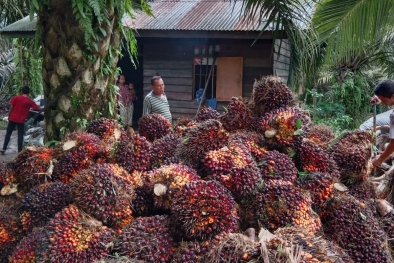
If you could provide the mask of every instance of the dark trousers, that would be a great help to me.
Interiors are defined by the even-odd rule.
[[[24,123],[17,123],[9,120],[8,122],[6,134],[3,147],[3,150],[6,150],[10,140],[12,133],[16,126],[18,129],[18,152],[22,151],[23,140],[24,132]]]

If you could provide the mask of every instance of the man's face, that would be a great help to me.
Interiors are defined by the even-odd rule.
[[[156,81],[155,79],[154,86],[153,84],[152,88],[154,92],[157,96],[162,96],[160,95],[164,94],[164,87],[165,87],[164,83],[162,79],[157,79]]]
[[[389,98],[382,96],[377,96],[381,101],[384,104],[388,106],[393,106],[394,104],[394,95],[390,98]]]

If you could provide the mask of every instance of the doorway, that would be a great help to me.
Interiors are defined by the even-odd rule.
[[[134,85],[135,91],[138,98],[134,103],[133,124],[133,128],[137,130],[137,124],[139,119],[142,115],[143,111],[143,98],[144,100],[143,93],[143,61],[142,50],[139,46],[139,52],[138,61],[135,67],[131,61],[127,51],[123,49],[123,57],[118,61],[118,65],[121,69],[121,74],[125,74],[126,84],[133,83]]]

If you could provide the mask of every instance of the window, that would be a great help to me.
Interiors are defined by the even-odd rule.
[[[217,69],[216,65],[213,65],[214,57],[195,57],[194,60],[194,98],[196,98],[196,92],[200,89],[204,89],[207,84],[207,87],[205,95],[206,99],[209,99],[215,97],[216,91],[216,81]]]

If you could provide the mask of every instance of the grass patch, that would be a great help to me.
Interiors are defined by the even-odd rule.
[[[9,122],[3,121],[3,118],[7,116],[8,115],[1,115],[0,113],[0,130],[6,130],[8,123]]]

